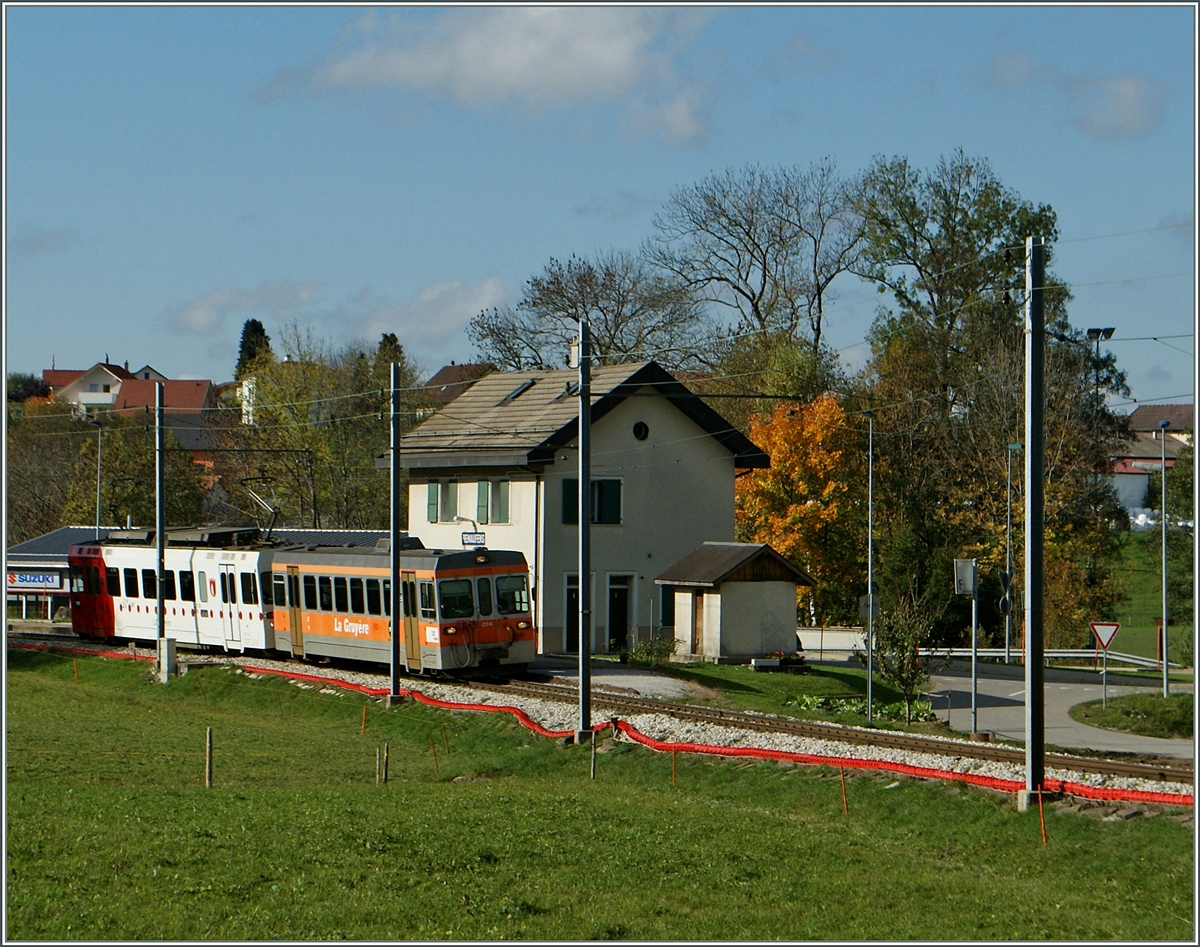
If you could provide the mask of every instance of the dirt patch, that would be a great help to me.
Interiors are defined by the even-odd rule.
[[[700,684],[690,680],[683,681],[685,697],[692,700],[709,702],[715,705],[724,706],[727,702],[725,696],[720,690]]]

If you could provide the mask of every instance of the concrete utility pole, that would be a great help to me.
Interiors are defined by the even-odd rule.
[[[590,533],[591,500],[590,477],[590,364],[591,348],[590,331],[586,314],[580,319],[578,439],[579,459],[578,506],[579,571],[578,586],[579,667],[579,717],[576,737],[591,731],[591,697],[590,652],[591,647],[590,570],[591,566]]]
[[[1044,311],[1045,249],[1042,237],[1027,237],[1025,243],[1026,258],[1025,389],[1025,550],[1024,560],[1026,792],[1040,792],[1043,786],[1045,749],[1044,712],[1044,443],[1043,439],[1045,319]]]
[[[1163,698],[1169,698],[1168,604],[1167,593],[1168,586],[1167,507],[1167,494],[1166,461],[1165,449],[1166,445],[1166,432],[1170,422],[1165,419],[1159,422],[1161,446],[1161,510],[1160,517],[1162,525],[1162,626],[1161,637],[1163,680]]]
[[[867,712],[868,724],[873,720],[872,682],[873,676],[873,619],[875,608],[873,581],[873,410],[865,411],[869,424],[868,489],[868,569],[867,644]]]
[[[165,531],[166,527],[164,413],[164,387],[162,382],[155,383],[156,471],[156,590],[158,673],[161,682],[166,683],[173,669],[174,661],[174,639],[166,639],[164,606],[165,596],[164,584],[165,564]]]
[[[391,579],[390,633],[391,639],[390,657],[389,694],[392,699],[398,697],[401,660],[401,642],[403,635],[403,589],[401,580],[399,547],[401,508],[400,449],[401,428],[400,417],[399,364],[392,361],[390,380],[391,389],[390,410],[390,517],[389,572]]]

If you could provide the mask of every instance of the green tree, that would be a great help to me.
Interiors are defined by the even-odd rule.
[[[921,657],[919,651],[932,645],[934,638],[934,622],[928,602],[918,600],[909,595],[903,595],[896,599],[893,605],[873,620],[872,627],[874,656],[880,677],[900,692],[905,705],[906,723],[911,723],[912,703],[920,688],[927,683],[932,675],[945,666],[946,661],[929,656]]]
[[[1169,613],[1172,627],[1178,622],[1182,624],[1191,619],[1195,590],[1194,567],[1194,525],[1195,519],[1194,492],[1194,448],[1189,445],[1181,449],[1174,464],[1167,473],[1167,512],[1168,526],[1167,545],[1168,565],[1167,592]],[[1151,509],[1161,509],[1162,481],[1161,473],[1150,477],[1146,503]]]
[[[10,373],[7,378],[7,402],[24,402],[30,398],[47,398],[50,394],[50,388],[40,376],[27,373]]]
[[[239,353],[234,372],[234,378],[240,381],[247,373],[248,368],[260,358],[270,356],[271,352],[270,340],[261,321],[254,319],[249,319],[244,322],[239,349]]]

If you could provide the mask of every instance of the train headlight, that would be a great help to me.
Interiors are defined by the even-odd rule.
[[[453,627],[449,627],[444,629],[444,633],[452,635],[457,633],[457,628]]]
[[[525,621],[518,621],[516,627],[522,630],[529,627],[529,622]]]

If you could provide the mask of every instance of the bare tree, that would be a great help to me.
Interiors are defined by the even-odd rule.
[[[654,220],[655,234],[647,250],[654,262],[707,302],[736,310],[740,327],[794,336],[806,320],[813,353],[820,351],[825,302],[833,279],[857,265],[866,229],[858,209],[856,182],[841,180],[831,159],[807,168],[762,169],[754,165],[712,176],[675,192]]]
[[[564,263],[552,258],[541,273],[528,280],[524,297],[516,306],[484,311],[472,321],[467,333],[479,349],[480,357],[510,371],[564,364],[571,340],[577,335],[580,318],[588,316],[594,353],[601,364],[653,359],[672,369],[701,365],[711,333],[694,297],[634,253],[615,251],[598,255],[594,260],[572,257]]]

